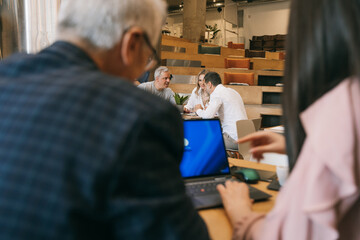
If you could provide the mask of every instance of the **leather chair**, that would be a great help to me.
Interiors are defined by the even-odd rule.
[[[225,68],[237,68],[250,69],[250,59],[243,59],[229,58],[225,58]]]
[[[230,41],[229,43],[228,41],[228,48],[237,49],[245,49],[245,45],[242,43],[234,43]]]
[[[238,138],[241,138],[256,131],[255,128],[253,121],[250,119],[246,120],[240,120],[236,122]],[[238,144],[238,148],[239,154],[241,154],[244,160],[250,160],[251,154],[249,151],[250,151],[250,143],[248,142],[246,143]]]
[[[233,73],[225,72],[224,75],[224,85],[226,85],[232,83],[245,83],[251,86],[255,85],[254,77],[254,73]]]

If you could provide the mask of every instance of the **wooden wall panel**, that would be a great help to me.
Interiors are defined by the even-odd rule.
[[[181,47],[186,49],[186,53],[189,54],[198,54],[198,44],[194,43],[184,42],[169,40],[162,40],[161,45],[174,46]]]
[[[169,40],[183,42],[192,42],[189,40],[184,38],[180,38],[172,36],[166,35],[162,35],[162,40]]]
[[[253,64],[253,70],[273,69],[276,70],[284,70],[284,62],[286,61],[280,60],[272,60],[260,58],[250,58],[250,62],[254,63]]]
[[[281,105],[245,105],[246,110],[248,118],[258,118],[262,116],[260,115],[269,115],[282,116],[282,110]]]
[[[254,73],[254,77],[255,85],[259,84],[258,83],[258,77],[259,75],[266,76],[283,76],[283,71],[272,71],[252,70],[244,70],[233,68],[227,68],[229,69],[223,68],[205,68],[211,71],[218,72],[223,82],[224,78],[224,72],[239,73]],[[173,75],[197,75],[203,68],[180,67],[174,67],[168,66]]]
[[[225,47],[221,47],[221,54],[223,57],[227,57],[231,56],[232,57],[236,56],[241,57],[245,57],[245,50],[241,49],[234,49]]]
[[[194,54],[178,53],[162,51],[161,54],[161,59],[173,59],[192,60],[196,60],[201,61],[201,65],[206,67],[207,68],[224,68],[225,64],[224,63],[224,57],[218,55],[206,54]]]

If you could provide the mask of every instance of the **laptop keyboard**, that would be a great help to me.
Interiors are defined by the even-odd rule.
[[[190,183],[186,185],[186,190],[187,192],[190,196],[195,195],[205,195],[210,194],[217,193],[216,185],[217,186],[219,184],[224,184],[226,180],[221,180],[219,181],[200,182],[192,183]]]
[[[198,196],[211,194],[218,193],[217,189],[216,188],[217,185],[220,184],[224,185],[225,183],[228,179],[224,179],[226,180],[212,181],[200,182],[190,183],[186,184],[186,191],[188,195],[193,196],[195,195]],[[247,185],[249,189],[250,198],[251,197],[255,195],[259,192],[259,190],[255,188],[248,185]]]

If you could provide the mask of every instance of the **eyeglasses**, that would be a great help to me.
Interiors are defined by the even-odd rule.
[[[151,56],[149,57],[148,62],[145,68],[145,71],[149,71],[156,67],[161,61],[154,48],[151,44],[148,36],[145,31],[143,34],[143,37],[145,42],[152,52]]]

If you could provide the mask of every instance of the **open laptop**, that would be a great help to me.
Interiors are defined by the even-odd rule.
[[[216,189],[216,185],[223,184],[226,180],[231,179],[230,169],[225,148],[221,127],[219,119],[193,119],[189,120],[184,120],[184,145],[185,145],[183,158],[180,165],[180,171],[184,179],[187,193],[191,198],[196,209],[200,209],[221,206],[222,204],[221,198]],[[254,188],[249,186],[250,192],[250,197],[256,201],[260,200],[264,200],[272,196]]]

